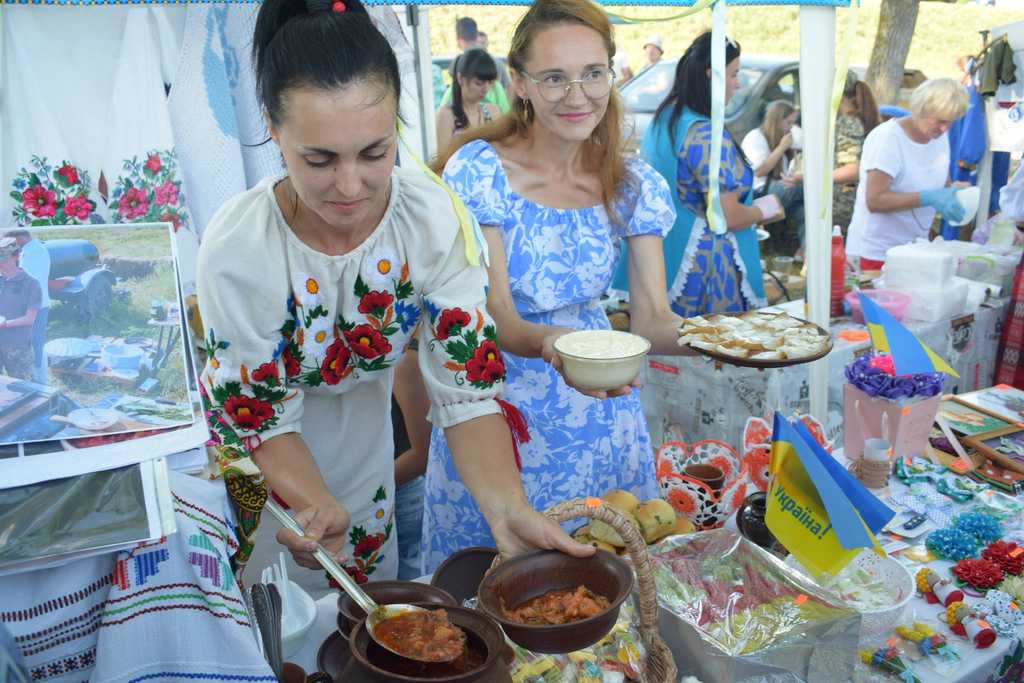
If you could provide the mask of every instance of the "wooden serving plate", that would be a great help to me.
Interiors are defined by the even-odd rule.
[[[788,316],[794,320],[807,325],[812,325],[819,333],[827,338],[827,343],[824,349],[812,355],[795,359],[759,360],[738,357],[697,348],[686,343],[686,347],[697,353],[712,359],[718,363],[742,367],[761,369],[769,369],[793,366],[813,362],[826,356],[833,350],[833,341],[831,335],[821,327],[804,319]],[[734,317],[739,317],[740,313],[720,313],[719,315]]]

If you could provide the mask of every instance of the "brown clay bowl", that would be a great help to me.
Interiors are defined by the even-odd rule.
[[[441,608],[446,610],[452,623],[466,631],[469,660],[440,663],[419,662],[401,657],[381,647],[369,637],[365,627],[365,619],[358,622],[349,635],[349,646],[355,664],[375,680],[387,683],[417,682],[427,680],[449,683],[490,680],[506,666],[508,649],[500,628],[487,616],[474,610],[460,607],[420,602],[419,606],[427,608]]]
[[[495,548],[483,547],[471,547],[459,551],[448,557],[433,574],[431,585],[446,591],[454,597],[457,605],[463,605],[467,599],[475,597],[481,581],[499,553]]]
[[[362,588],[377,604],[396,604],[427,603],[453,606],[457,604],[454,598],[444,590],[428,584],[406,581],[378,581],[364,584]],[[357,622],[365,618],[365,612],[345,593],[340,593],[338,600],[338,628],[340,633],[347,636]]]
[[[540,653],[560,654],[582,649],[595,643],[609,633],[617,620],[620,606],[630,594],[634,580],[632,570],[624,560],[606,551],[599,550],[590,558],[577,558],[555,551],[537,551],[517,556],[502,562],[482,580],[478,592],[479,608],[501,625],[509,639],[527,649]],[[527,625],[508,620],[502,610],[502,597],[506,606],[513,609],[534,598],[555,590],[574,589],[581,585],[608,599],[611,605],[603,612],[590,618],[562,625]]]

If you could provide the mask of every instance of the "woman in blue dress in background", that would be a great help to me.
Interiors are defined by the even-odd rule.
[[[513,75],[513,112],[460,138],[437,160],[437,168],[481,224],[490,249],[488,310],[495,318],[508,374],[503,398],[525,414],[531,439],[520,446],[523,484],[531,503],[540,510],[570,498],[598,495],[615,488],[627,489],[642,499],[659,496],[652,447],[636,390],[630,386],[611,392],[580,392],[566,384],[553,351],[554,339],[575,329],[610,329],[601,301],[618,263],[620,241],[628,240],[632,331],[651,340],[653,353],[684,353],[677,343],[680,320],[668,307],[661,249],[662,238],[674,221],[671,196],[665,181],[639,158],[625,158],[622,149],[622,107],[610,65],[615,49],[606,13],[588,0],[537,0],[515,30],[508,62]],[[431,572],[451,553],[468,546],[494,545],[487,524],[457,474],[442,432],[434,429],[429,456],[423,540],[424,571]]]
[[[642,142],[642,156],[670,183],[675,193],[676,222],[665,241],[665,267],[670,285],[668,297],[675,312],[684,317],[720,312],[737,312],[764,305],[764,291],[756,224],[783,217],[766,217],[759,208],[749,205],[754,180],[752,170],[728,130],[723,131],[719,179],[720,199],[727,229],[722,235],[712,231],[705,220],[710,182],[711,144],[711,35],[709,31],[697,37],[677,65],[673,88],[657,110]],[[739,86],[740,45],[730,39],[726,46],[725,103]]]

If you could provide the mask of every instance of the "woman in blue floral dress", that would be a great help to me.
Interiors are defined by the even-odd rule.
[[[555,339],[573,329],[608,329],[610,325],[600,302],[618,262],[621,240],[628,239],[632,331],[651,340],[655,353],[678,353],[678,318],[668,308],[660,242],[675,218],[666,182],[639,158],[626,159],[621,152],[621,101],[612,86],[614,45],[606,13],[587,0],[537,0],[517,27],[509,57],[515,96],[512,114],[463,138],[439,160],[445,178],[482,225],[490,248],[488,308],[496,321],[508,371],[504,398],[526,415],[531,440],[520,445],[522,480],[531,504],[540,510],[567,499],[600,494],[619,487],[644,498],[659,496],[651,443],[637,394],[632,386],[605,394],[580,392],[565,383],[551,348]],[[450,553],[471,545],[494,545],[486,523],[457,474],[444,435],[435,429],[430,447],[422,552],[425,571],[433,571]]]
[[[676,221],[665,241],[665,267],[670,285],[668,297],[675,312],[686,317],[718,312],[737,312],[764,305],[764,293],[759,248],[755,224],[767,221],[760,209],[749,204],[754,174],[728,130],[723,131],[718,182],[727,231],[721,234],[714,232],[705,219],[710,180],[712,126],[710,120],[711,101],[710,84],[711,33],[704,33],[691,44],[677,66],[673,89],[657,110],[642,142],[642,155],[675,189]],[[726,47],[725,99],[727,103],[737,88],[740,63],[740,46],[730,40]]]

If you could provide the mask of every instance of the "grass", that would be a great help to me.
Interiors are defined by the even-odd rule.
[[[119,258],[165,260],[170,260],[170,238],[164,230],[129,228],[113,230],[109,228],[98,230],[82,227],[80,228],[41,231],[37,234],[42,240],[57,239],[81,239],[90,241],[97,246],[102,260],[108,258]]]
[[[148,325],[150,306],[153,299],[174,300],[173,273],[170,262],[158,263],[150,276],[117,285],[114,300],[105,312],[86,323],[81,320],[75,306],[54,300],[47,327],[47,338],[102,336],[107,337],[144,337],[157,341],[158,329]],[[51,381],[79,402],[90,404],[99,398],[112,393],[128,392],[118,383],[93,376],[81,377],[51,375]],[[164,397],[177,400],[187,395],[184,377],[180,370],[183,366],[182,351],[179,343],[155,376],[160,381],[159,395],[152,398]],[[136,244],[136,248],[146,249],[146,244]],[[86,238],[98,241],[96,236]],[[111,253],[101,249],[101,254]]]
[[[958,76],[955,59],[962,54],[976,54],[982,45],[979,32],[1024,18],[1022,10],[933,2],[922,2],[906,67],[921,69],[928,77]],[[744,51],[750,54],[779,55],[799,58],[799,9],[795,7],[760,7],[739,6],[728,8],[729,35],[741,43]],[[454,25],[457,17],[470,16],[476,19],[479,29],[487,33],[491,52],[500,55],[507,54],[512,31],[527,8],[468,5],[451,5],[429,8],[430,45],[435,55],[457,54]],[[645,62],[642,47],[647,36],[656,33],[663,37],[666,58],[678,58],[696,35],[710,27],[710,11],[705,11],[693,16],[669,22],[614,26],[618,49],[626,51],[634,71]],[[857,34],[851,52],[851,65],[868,65],[879,16],[880,0],[863,0],[858,16]],[[680,12],[681,8],[616,6],[609,4],[610,11],[632,18],[654,18],[671,16]],[[837,41],[841,40],[846,10],[837,11]]]

